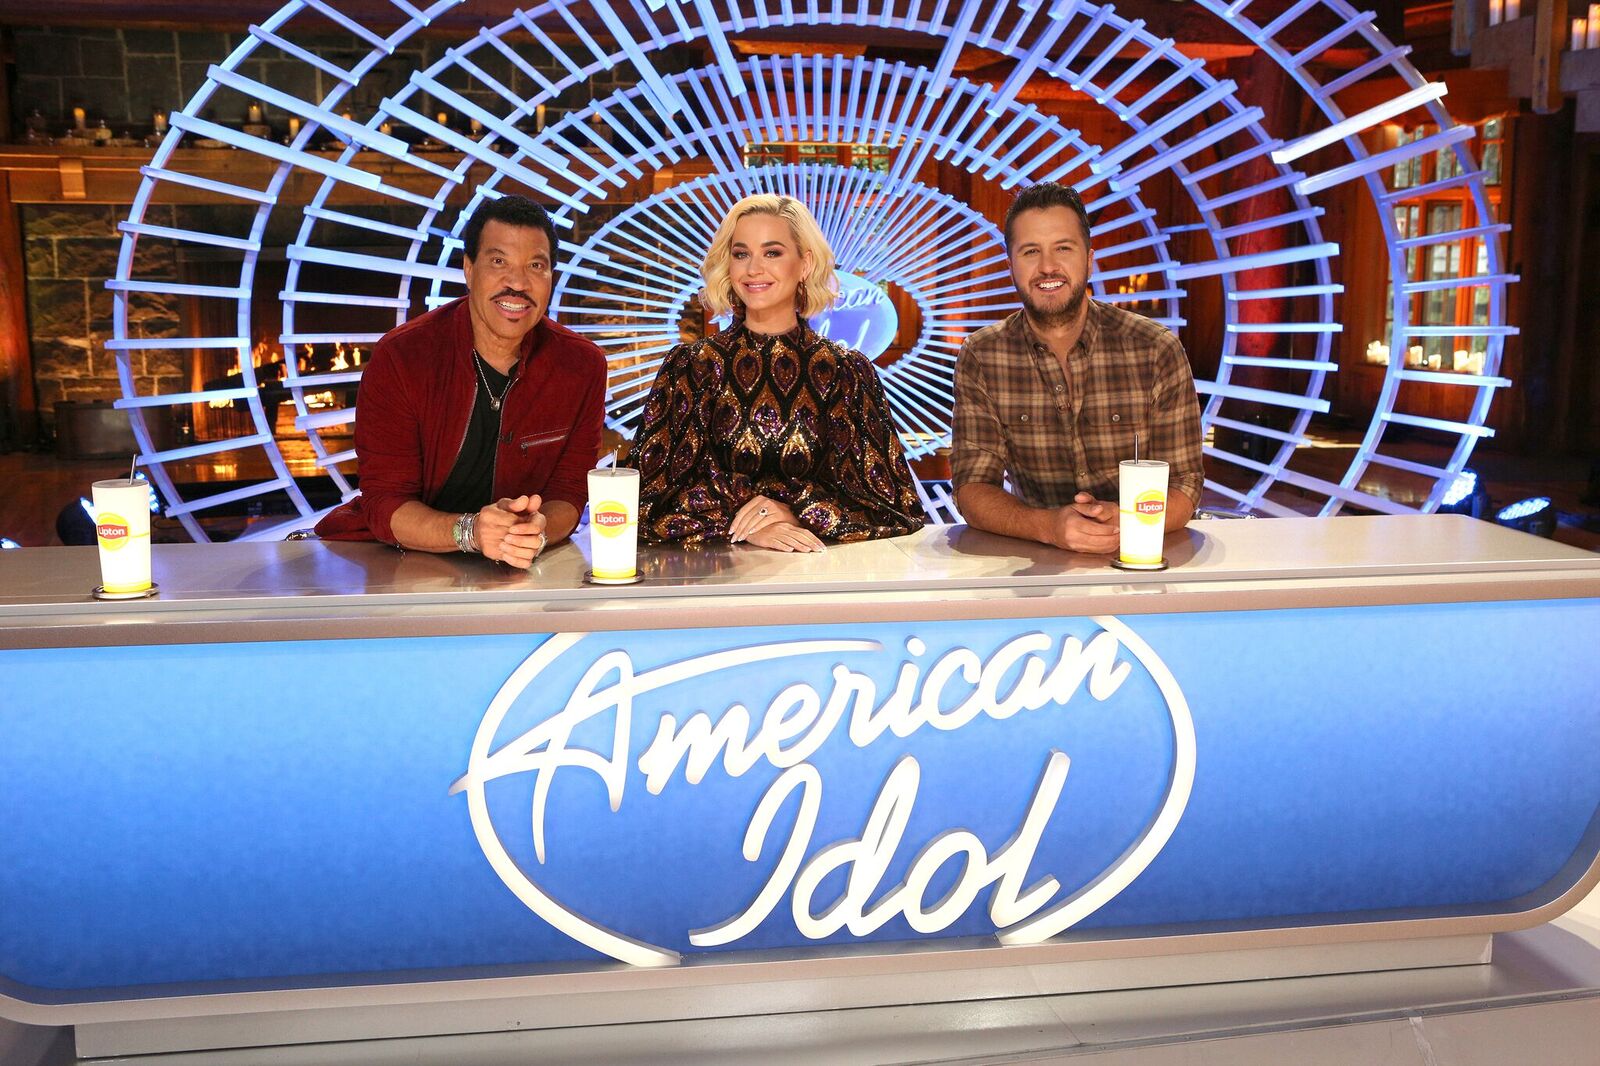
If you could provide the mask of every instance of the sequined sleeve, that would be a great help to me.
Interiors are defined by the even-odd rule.
[[[644,408],[642,422],[631,453],[631,461],[641,472],[639,531],[646,542],[682,541],[691,543],[725,535],[738,505],[731,502],[730,494],[743,479],[724,470],[709,434],[710,413],[715,399],[717,363],[700,358],[701,346],[684,344],[673,348],[664,359]],[[748,499],[752,491],[744,484],[740,500]]]
[[[841,348],[838,354],[839,378],[825,413],[829,454],[820,465],[817,478],[792,487],[787,501],[800,520],[821,537],[838,543],[902,535],[915,531],[924,524],[923,511],[883,387],[871,362],[859,353]]]

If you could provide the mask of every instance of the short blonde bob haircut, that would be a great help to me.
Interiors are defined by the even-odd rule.
[[[730,278],[731,252],[734,229],[740,220],[751,214],[768,214],[787,221],[799,255],[803,258],[809,254],[811,262],[797,289],[796,310],[799,318],[810,318],[828,308],[836,299],[838,288],[835,272],[835,259],[817,222],[804,204],[794,198],[773,194],[756,194],[737,202],[720,224],[700,269],[705,285],[700,295],[700,303],[715,317],[727,314],[739,306]]]

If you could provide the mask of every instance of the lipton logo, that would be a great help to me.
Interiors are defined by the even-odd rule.
[[[100,516],[96,526],[97,536],[103,548],[114,550],[122,547],[128,540],[130,529],[125,519],[118,515],[107,513]]]
[[[620,534],[628,523],[627,510],[619,503],[608,501],[599,504],[592,509],[592,525],[604,534],[614,536]]]
[[[636,966],[673,965],[683,949],[725,948],[788,923],[804,941],[868,936],[894,920],[918,934],[987,929],[1009,945],[1051,939],[1109,904],[1157,858],[1180,823],[1193,785],[1196,759],[1194,722],[1178,682],[1154,650],[1117,618],[1098,618],[1092,632],[967,632],[933,623],[912,632],[881,625],[839,634],[784,631],[766,643],[728,629],[652,642],[652,635],[557,633],[519,665],[494,696],[471,743],[468,767],[449,792],[465,796],[474,836],[497,877],[537,917],[579,944]],[[1108,795],[1096,785],[1066,789],[1069,767],[1089,781],[1140,779],[1152,793]],[[1082,812],[1086,833],[1117,838],[1086,865],[1070,812]],[[950,776],[948,734],[969,730],[960,783]],[[887,771],[868,785],[859,771],[867,763]]]
[[[1165,494],[1157,492],[1152,490],[1141,494],[1135,501],[1135,511],[1142,521],[1153,521],[1164,513],[1166,506]]]

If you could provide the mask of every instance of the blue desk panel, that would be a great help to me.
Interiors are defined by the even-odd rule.
[[[1537,908],[1571,888],[1595,860],[1600,791],[1594,661],[1600,599],[1077,618],[20,650],[0,651],[0,779],[7,815],[0,837],[0,975],[9,996],[58,1003],[139,994],[140,986],[288,987],[340,975],[450,975],[628,961],[653,965],[700,953],[1002,934],[1015,944],[1052,934],[1082,938],[1505,913]],[[765,796],[765,835],[746,833]]]

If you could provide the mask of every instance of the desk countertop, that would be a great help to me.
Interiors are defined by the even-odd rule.
[[[816,555],[789,555],[741,545],[641,550],[642,583],[622,588],[587,585],[586,533],[552,549],[526,574],[474,557],[408,552],[373,543],[306,542],[155,545],[152,564],[160,597],[118,604],[93,601],[88,592],[99,580],[94,548],[36,548],[0,553],[0,647],[301,639],[408,634],[585,630],[913,618],[1159,612],[1600,596],[1600,556],[1462,516],[1362,516],[1340,518],[1199,521],[1167,538],[1168,571],[1152,573],[1119,572],[1103,557],[1080,555],[958,526],[927,528],[904,538],[837,546]]]

